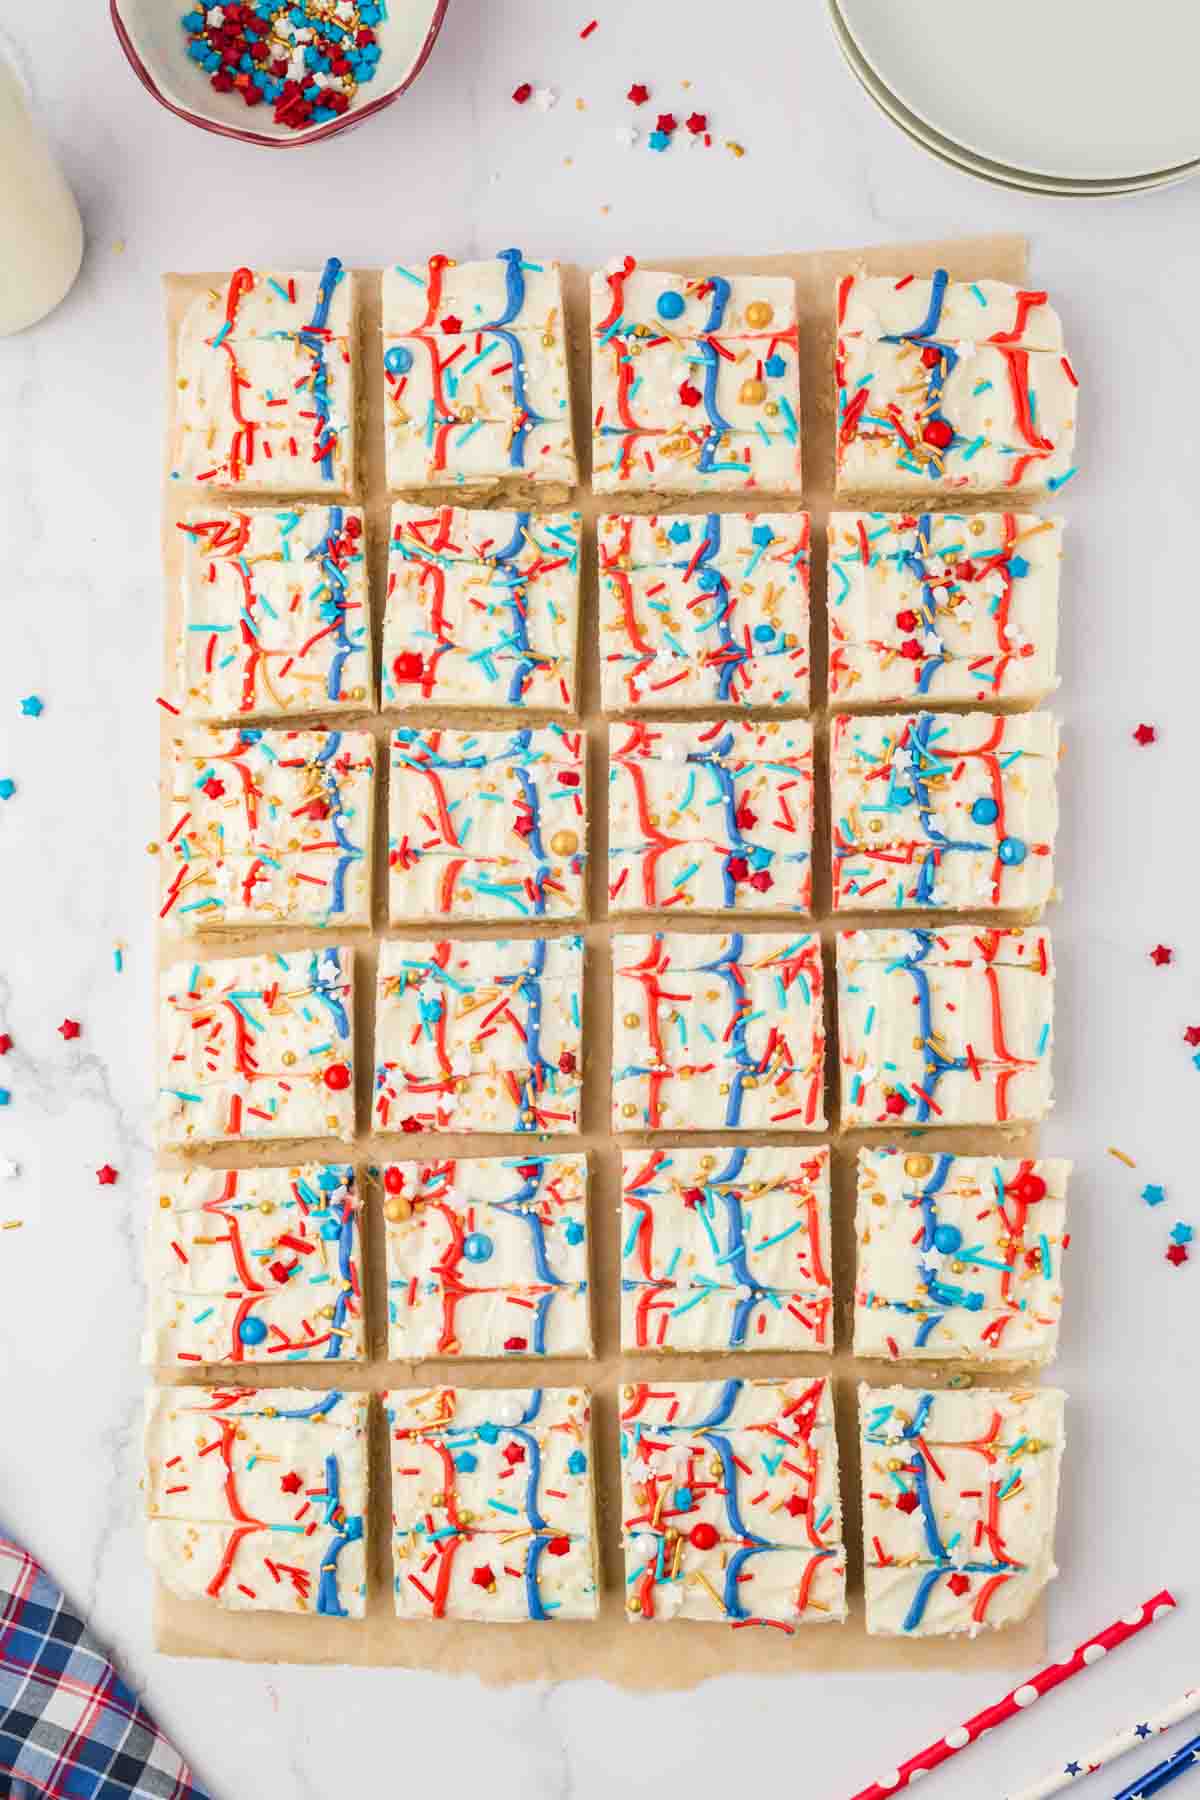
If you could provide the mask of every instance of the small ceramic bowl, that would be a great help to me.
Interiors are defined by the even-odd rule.
[[[380,59],[374,79],[362,87],[352,106],[340,117],[298,131],[276,123],[267,104],[249,109],[237,95],[214,92],[205,74],[188,56],[188,40],[180,22],[187,9],[185,0],[109,0],[112,23],[125,56],[145,88],[168,110],[199,128],[255,145],[284,147],[314,143],[355,126],[394,102],[417,78],[439,33],[449,0],[393,0],[379,33]]]

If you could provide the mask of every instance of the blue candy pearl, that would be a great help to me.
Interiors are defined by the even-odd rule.
[[[463,1253],[467,1260],[474,1263],[486,1262],[493,1254],[493,1241],[483,1232],[472,1232],[466,1236],[463,1246]]]
[[[393,345],[385,352],[384,361],[386,370],[393,375],[404,375],[411,369],[413,361],[413,354],[405,345]]]
[[[326,1241],[335,1241],[341,1236],[341,1227],[336,1220],[329,1220],[321,1226],[321,1236]]]
[[[260,1344],[267,1338],[267,1325],[260,1319],[250,1315],[242,1321],[238,1329],[238,1333],[241,1343],[252,1346]]]
[[[774,627],[763,622],[753,628],[753,639],[761,644],[772,640],[775,635]]]
[[[933,1239],[936,1249],[945,1254],[952,1254],[959,1249],[962,1243],[962,1233],[957,1227],[947,1224],[941,1224],[936,1227]]]
[[[669,321],[676,320],[684,313],[685,303],[682,295],[674,291],[666,290],[657,298],[656,309],[660,317]]]
[[[1001,862],[1008,866],[1018,866],[1025,860],[1027,853],[1027,847],[1023,840],[1013,837],[1005,837],[999,843],[997,853]]]
[[[976,824],[987,825],[994,823],[998,817],[999,809],[996,802],[990,798],[980,798],[975,801],[971,810],[971,817]]]

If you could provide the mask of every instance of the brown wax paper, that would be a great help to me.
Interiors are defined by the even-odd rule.
[[[769,1134],[772,1144],[833,1143],[833,1262],[836,1296],[833,1354],[622,1355],[619,1345],[619,1185],[621,1144],[688,1142],[678,1134],[612,1136],[609,1124],[610,1013],[605,819],[607,721],[599,710],[594,529],[586,528],[604,510],[736,511],[747,503],[741,495],[666,502],[590,494],[587,271],[564,270],[577,445],[583,485],[571,500],[585,518],[579,707],[588,742],[590,898],[584,995],[585,1079],[581,1135],[545,1140],[549,1149],[588,1151],[595,1359],[387,1362],[383,1226],[378,1185],[362,1178],[369,1362],[172,1368],[156,1371],[159,1381],[381,1390],[402,1385],[580,1385],[593,1394],[593,1463],[598,1487],[600,1612],[597,1622],[503,1625],[398,1621],[392,1612],[389,1472],[383,1407],[372,1408],[367,1617],[360,1621],[227,1610],[156,1587],[155,1642],[166,1654],[256,1661],[406,1667],[477,1676],[493,1684],[600,1677],[632,1690],[683,1690],[722,1673],[785,1674],[800,1671],[1027,1668],[1036,1665],[1045,1648],[1044,1606],[1010,1629],[968,1638],[886,1639],[866,1635],[862,1597],[856,1383],[861,1379],[936,1387],[963,1373],[962,1366],[861,1363],[850,1354],[854,1261],[854,1157],[860,1143],[905,1141],[906,1133],[839,1133],[825,751],[824,524],[832,503],[834,282],[844,272],[927,274],[944,265],[953,278],[1024,281],[1026,240],[997,236],[866,249],[683,261],[639,255],[641,263],[678,272],[787,275],[797,282],[802,398],[803,501],[760,500],[772,510],[807,510],[813,515],[812,645],[817,813],[814,847],[815,925],[826,942],[827,1110],[834,1127],[826,1134]],[[849,1622],[780,1630],[682,1622],[627,1623],[624,1607],[617,1419],[622,1384],[665,1372],[674,1380],[831,1374],[835,1386],[850,1593]],[[395,714],[338,719],[380,740],[375,825],[374,930],[231,932],[200,939],[161,936],[160,961],[335,942],[355,948],[358,1135],[352,1147],[326,1140],[274,1146],[231,1145],[196,1152],[194,1160],[221,1167],[348,1159],[365,1168],[399,1156],[513,1154],[529,1147],[528,1137],[376,1136],[369,1131],[376,950],[380,936],[428,937],[431,929],[386,927],[387,734],[401,719]],[[379,274],[358,271],[361,349],[359,492],[366,517],[377,668],[381,634],[389,511],[383,456],[383,380],[378,366]],[[167,478],[164,494],[167,695],[175,700],[174,647],[179,626],[180,514],[199,494]],[[1032,1131],[994,1128],[937,1133],[937,1144],[965,1153],[1034,1154]],[[186,304],[206,287],[224,287],[228,274],[168,274],[169,408],[174,408],[174,341]],[[535,925],[439,926],[442,936],[537,935]],[[495,715],[421,712],[421,724],[496,725]],[[781,920],[757,914],[739,930],[780,929]],[[754,1139],[714,1129],[702,1141],[723,1144]],[[624,916],[621,930],[652,929],[655,921]],[[176,721],[164,714],[163,767]],[[689,921],[695,929],[727,929],[711,917]],[[983,1379],[997,1385],[1007,1378],[993,1368]],[[856,914],[855,925],[884,922]]]

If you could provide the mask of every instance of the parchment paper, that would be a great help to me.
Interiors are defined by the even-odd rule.
[[[621,1356],[618,1335],[620,1146],[652,1140],[609,1134],[610,1012],[606,894],[606,722],[598,710],[594,531],[585,531],[580,707],[588,737],[590,896],[584,1000],[585,1078],[581,1137],[547,1139],[548,1147],[589,1153],[591,1273],[597,1352],[595,1360],[387,1363],[383,1224],[377,1185],[362,1180],[370,1362],[158,1371],[159,1380],[381,1390],[394,1385],[584,1385],[593,1392],[594,1465],[598,1482],[602,1605],[598,1622],[503,1626],[398,1621],[392,1614],[387,1446],[381,1408],[373,1408],[368,1611],[364,1621],[226,1611],[157,1587],[155,1617],[156,1646],[166,1654],[288,1662],[402,1666],[477,1676],[493,1684],[600,1677],[637,1691],[685,1689],[720,1673],[947,1668],[1020,1669],[1036,1665],[1045,1646],[1043,1608],[1020,1625],[975,1639],[892,1640],[867,1637],[863,1620],[855,1387],[860,1378],[942,1386],[954,1366],[858,1364],[849,1353],[854,1272],[854,1153],[860,1143],[905,1141],[905,1133],[772,1134],[770,1141],[810,1146],[828,1137],[834,1143],[833,1262],[837,1296],[833,1355]],[[623,1601],[617,1420],[621,1384],[668,1370],[673,1380],[831,1373],[835,1384],[851,1601],[849,1623],[802,1626],[793,1633],[681,1622],[626,1623]],[[813,694],[824,697],[826,664],[824,530],[832,489],[833,294],[836,277],[849,270],[926,273],[945,265],[953,278],[1024,280],[1027,244],[1018,237],[994,237],[863,250],[643,263],[691,275],[711,270],[793,276],[798,288],[805,491],[802,503],[759,502],[763,508],[813,513]],[[377,376],[378,273],[360,274],[364,387],[359,478],[367,524],[377,660],[381,631],[389,505],[383,474],[382,381]],[[363,1136],[351,1148],[326,1141],[259,1148],[243,1145],[197,1153],[196,1161],[223,1167],[352,1157],[362,1167],[400,1156],[510,1154],[529,1147],[528,1137]],[[321,935],[287,928],[274,934],[228,933],[206,941],[163,937],[159,957],[230,955],[258,949],[262,936],[283,947],[335,942],[355,945],[358,1123],[369,1126],[376,938],[360,930]],[[587,273],[567,270],[567,313],[573,356],[576,442],[586,483],[589,443]],[[179,616],[180,535],[174,521],[197,494],[167,479],[164,493],[167,695],[173,695],[172,657]],[[817,703],[815,908],[822,937],[831,939],[824,709]],[[372,729],[380,741],[374,908],[377,935],[431,936],[429,929],[388,930],[386,923],[386,734],[400,719],[339,720]],[[1031,1131],[983,1129],[936,1134],[938,1145],[969,1153],[1032,1154]],[[181,312],[195,293],[228,280],[224,274],[166,276],[171,408],[174,400],[174,344]],[[831,950],[826,948],[828,1115],[836,1123],[836,1039]],[[601,512],[629,509],[623,498],[597,499],[584,487],[574,500],[589,524]],[[534,935],[536,926],[446,926],[442,936]],[[742,496],[671,503],[674,511],[738,510]],[[721,929],[710,918],[669,922],[672,928]],[[737,1143],[739,1134],[712,1130],[705,1141]],[[484,715],[457,714],[447,724],[487,723]],[[178,723],[164,714],[163,756]],[[758,916],[747,930],[779,928],[779,920]],[[620,929],[651,928],[651,920],[625,917]],[[672,1146],[688,1139],[661,1133],[651,1141]]]

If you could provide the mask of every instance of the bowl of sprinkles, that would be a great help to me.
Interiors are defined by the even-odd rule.
[[[311,142],[347,129],[394,102],[416,79],[435,42],[450,0],[357,0],[149,0],[109,0],[114,29],[130,65],[148,91],[177,117],[217,134],[272,148]]]

